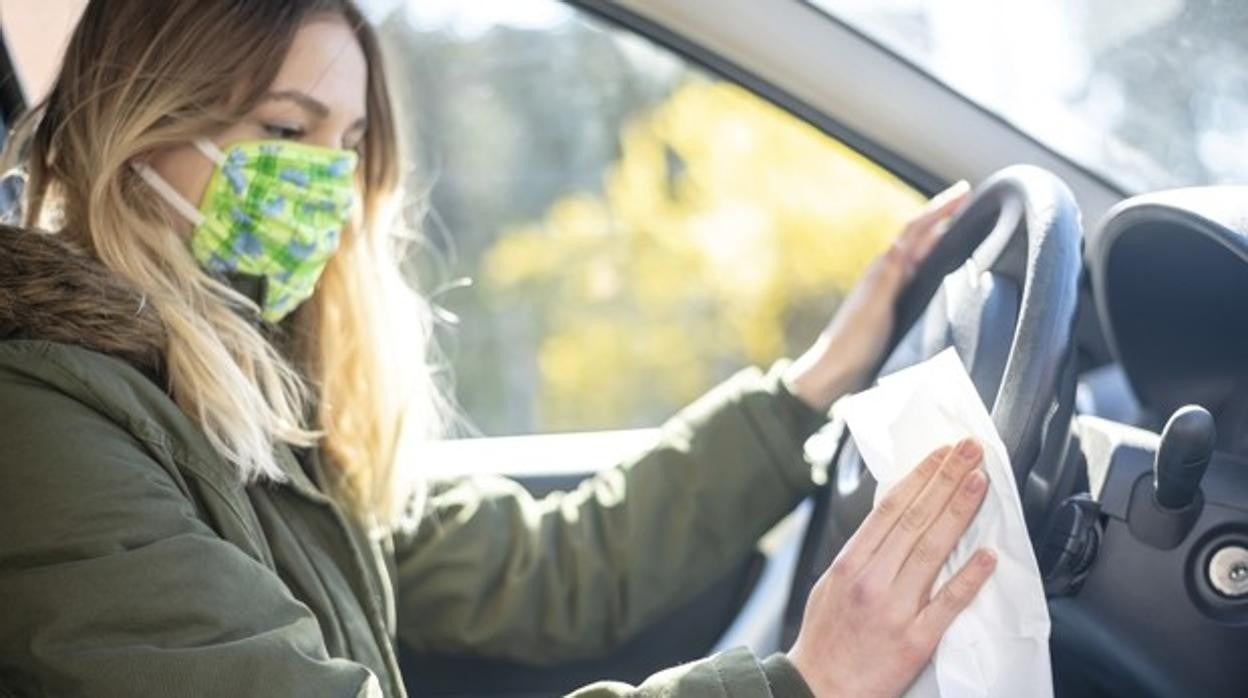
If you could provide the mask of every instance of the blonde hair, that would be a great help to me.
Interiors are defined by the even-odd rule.
[[[320,446],[340,502],[365,524],[392,524],[419,487],[401,478],[395,464],[406,447],[438,435],[448,412],[429,360],[433,316],[430,306],[404,282],[397,263],[399,254],[394,233],[399,222],[401,152],[379,44],[373,30],[349,0],[238,0],[231,2],[118,2],[91,0],[73,34],[59,76],[45,101],[29,148],[25,224],[53,228],[142,293],[158,314],[168,336],[162,369],[173,399],[247,481],[285,478],[276,456],[275,445]],[[340,15],[353,29],[368,62],[368,128],[361,146],[361,207],[311,299],[282,324],[283,352],[252,322],[252,303],[201,269],[174,228],[166,209],[134,172],[130,163],[233,124],[255,106],[272,82],[301,23],[322,12]]]

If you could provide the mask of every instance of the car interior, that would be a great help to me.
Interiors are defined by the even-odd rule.
[[[976,183],[972,196],[900,302],[898,329],[876,373],[882,376],[956,347],[1008,448],[1054,622],[1051,645],[1056,694],[1064,698],[1244,695],[1248,669],[1240,654],[1248,639],[1248,275],[1248,186],[1213,185],[1130,192],[1022,132],[851,25],[796,0],[578,0],[569,4],[601,24],[634,32],[751,91],[852,146],[927,195],[960,177]],[[536,666],[478,657],[404,653],[404,672],[411,694],[426,696],[548,696],[602,679],[636,682],[661,669],[743,643],[763,655],[793,643],[810,589],[869,512],[875,485],[846,429],[834,420],[807,446],[812,459],[828,473],[820,491],[774,529],[734,571],[608,656],[565,664]],[[536,494],[572,487],[593,469],[509,472]],[[7,51],[0,51],[0,109],[7,125],[25,105]],[[827,70],[848,63],[857,71]]]

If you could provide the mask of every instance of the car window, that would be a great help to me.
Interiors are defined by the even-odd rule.
[[[1248,45],[1243,38],[1248,22],[1248,3],[1222,0],[1059,0],[1039,3],[1026,0],[879,0],[809,0],[812,4],[856,27],[952,87],[1058,151],[1129,192],[1190,185],[1243,183],[1248,175]]]
[[[421,283],[459,323],[442,337],[456,377],[458,400],[482,433],[500,435],[652,426],[736,370],[793,355],[813,339],[846,291],[922,200],[918,194],[859,154],[777,107],[638,36],[553,0],[422,2],[393,3],[380,22],[412,133],[411,144],[428,197],[424,228],[440,265],[423,263]]]

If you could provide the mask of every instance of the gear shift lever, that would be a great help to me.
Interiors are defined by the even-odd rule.
[[[1181,543],[1199,518],[1203,507],[1200,485],[1214,452],[1216,432],[1213,417],[1203,407],[1188,405],[1175,412],[1164,427],[1155,457],[1152,482],[1142,477],[1133,489],[1128,518],[1129,529],[1137,539],[1153,547],[1165,550],[1173,549]]]
[[[1175,412],[1164,426],[1154,464],[1154,490],[1157,503],[1166,510],[1177,511],[1185,509],[1194,503],[1200,490],[1200,484],[1213,454],[1216,435],[1214,421],[1209,412],[1200,406],[1188,405]]]

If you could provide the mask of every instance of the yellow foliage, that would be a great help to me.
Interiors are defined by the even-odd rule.
[[[691,79],[655,110],[637,118],[620,134],[621,156],[606,175],[602,194],[574,191],[552,204],[543,220],[509,229],[486,256],[484,278],[501,306],[537,313],[542,340],[539,352],[543,428],[548,430],[612,428],[653,423],[745,363],[763,364],[800,351],[812,340],[844,294],[922,202],[915,192],[844,145],[740,88],[727,83]]]

